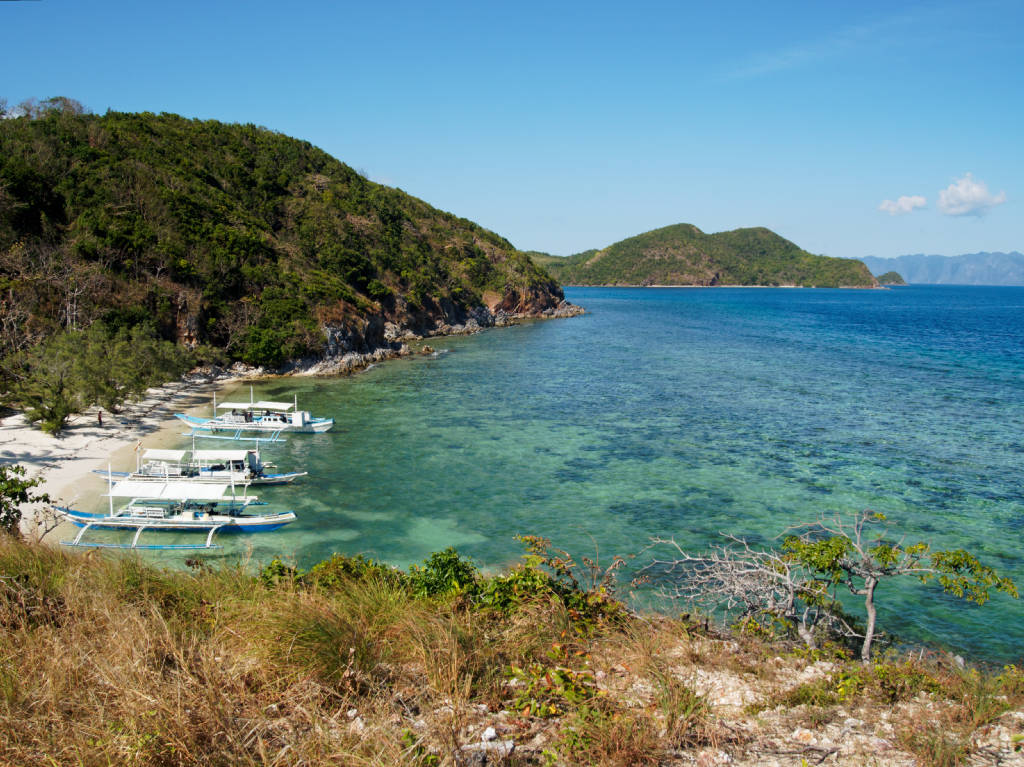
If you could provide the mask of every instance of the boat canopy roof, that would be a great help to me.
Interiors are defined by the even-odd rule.
[[[150,481],[141,481],[125,480],[115,484],[107,495],[114,497],[128,497],[138,499],[192,501],[230,501],[251,503],[257,499],[253,496],[234,495],[230,484],[219,484],[172,482],[158,483]]]
[[[255,402],[226,402],[218,403],[217,409],[243,410],[266,410],[287,412],[295,408],[295,404],[291,402],[261,401]]]
[[[143,452],[142,459],[147,460],[167,461],[174,462],[180,462],[184,457],[188,451],[184,450],[154,449],[147,449]]]
[[[230,450],[222,450],[210,449],[208,450],[197,450],[193,452],[193,458],[202,461],[245,461],[248,454],[256,451],[242,449]]]

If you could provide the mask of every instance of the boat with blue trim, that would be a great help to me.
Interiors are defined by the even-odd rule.
[[[191,427],[194,431],[253,432],[269,433],[275,435],[285,432],[298,433],[324,433],[334,426],[334,418],[313,417],[309,411],[298,410],[297,399],[293,403],[274,401],[226,402],[214,403],[214,416],[202,417],[178,413],[174,415]]]
[[[220,548],[212,542],[214,535],[221,532],[256,533],[276,530],[297,519],[293,511],[252,514],[248,507],[259,505],[257,497],[236,493],[234,485],[224,484],[123,480],[112,484],[108,493],[110,507],[108,513],[91,513],[64,507],[56,507],[68,520],[81,529],[73,540],[59,542],[67,546],[140,549],[199,549]],[[150,531],[206,533],[204,543],[170,544],[140,544],[141,533]],[[131,543],[109,543],[82,540],[89,530],[135,530]],[[115,510],[113,498],[131,498],[128,503]]]

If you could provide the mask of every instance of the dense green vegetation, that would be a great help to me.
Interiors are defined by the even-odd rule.
[[[889,271],[877,277],[878,282],[882,285],[905,285],[907,284],[901,275],[897,272],[893,271]]]
[[[88,114],[72,100],[59,98],[28,106],[0,121],[0,359],[7,358],[5,381],[20,380],[25,366],[62,333],[78,333],[100,322],[109,336],[131,333],[192,348],[204,344],[222,350],[229,359],[276,367],[288,360],[319,355],[325,350],[324,325],[355,329],[364,347],[382,343],[383,322],[373,321],[377,337],[367,337],[367,318],[379,318],[416,328],[484,303],[530,294],[557,302],[562,293],[553,280],[500,236],[394,189],[375,184],[312,145],[257,126],[193,120],[169,114]],[[7,396],[14,404],[27,405],[27,400]],[[145,368],[145,359],[135,354],[134,363]]]
[[[857,261],[813,255],[764,228],[751,228],[706,235],[692,224],[678,224],[649,232],[621,241],[601,250],[589,250],[563,259],[545,254],[533,254],[534,260],[552,273],[563,285],[790,285],[828,287],[874,287],[876,283],[864,265]]]
[[[45,335],[50,327],[77,327],[100,317],[129,326],[151,316],[166,339],[176,339],[178,323],[187,316],[196,318],[195,337],[227,347],[236,357],[264,361],[258,349],[270,336],[294,345],[293,354],[316,345],[316,310],[369,310],[397,294],[418,307],[441,297],[478,305],[483,291],[542,284],[546,277],[501,237],[393,189],[375,184],[311,145],[256,126],[192,120],[168,114],[84,114],[61,103],[38,114],[0,121],[0,240],[6,295],[32,293],[35,302],[18,301],[29,322],[28,334]]]

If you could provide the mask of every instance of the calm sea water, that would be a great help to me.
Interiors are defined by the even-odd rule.
[[[486,568],[513,564],[522,553],[515,534],[539,534],[577,555],[639,554],[652,536],[669,536],[698,551],[728,531],[765,544],[794,523],[867,508],[886,513],[911,539],[968,549],[1024,586],[1022,459],[1024,455],[1024,288],[912,287],[881,291],[770,289],[572,289],[566,297],[590,310],[583,318],[529,323],[472,336],[431,341],[443,353],[390,362],[355,377],[340,379],[285,379],[256,386],[256,398],[287,399],[297,392],[301,407],[337,418],[336,430],[324,435],[295,435],[264,453],[283,468],[306,468],[311,476],[295,487],[263,490],[263,499],[297,510],[300,520],[279,533],[223,539],[228,557],[250,548],[258,561],[281,553],[305,567],[335,552],[361,553],[405,567],[450,544]],[[998,662],[1020,660],[1024,653],[1024,604],[1000,596],[980,609],[913,584],[880,586],[881,626],[904,636]]]

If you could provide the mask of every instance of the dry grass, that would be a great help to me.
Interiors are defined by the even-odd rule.
[[[512,758],[490,756],[486,764],[611,765],[675,764],[674,759],[709,748],[731,748],[735,764],[757,764],[756,742],[735,736],[735,724],[723,723],[712,702],[697,694],[687,671],[698,665],[724,673],[754,673],[766,684],[782,671],[757,669],[774,650],[748,640],[726,641],[697,634],[678,621],[636,618],[580,633],[562,602],[539,594],[504,614],[476,608],[459,598],[419,599],[395,581],[371,576],[322,588],[285,579],[270,588],[242,567],[186,572],[158,570],[131,558],[69,554],[0,537],[0,765],[160,766],[169,765],[436,765],[468,763],[463,747],[478,741],[487,725],[518,746]],[[1024,678],[1016,669],[997,676],[904,664],[855,682],[840,676],[778,693],[772,706],[815,705],[809,724],[828,725],[842,706],[881,711],[895,703],[905,708],[894,723],[896,739],[925,765],[963,764],[974,734],[1024,703]],[[555,704],[556,715],[530,713],[531,694]],[[941,706],[926,707],[936,688],[943,690]],[[519,668],[535,689],[514,680],[513,667]]]
[[[509,666],[536,661],[569,624],[565,609],[549,599],[530,604],[506,619],[491,621],[454,602],[418,600],[397,584],[371,578],[326,591],[303,589],[287,581],[268,589],[242,568],[181,573],[156,569],[134,559],[75,555],[1,538],[0,553],[0,764],[158,765],[217,764],[409,764],[412,751],[403,733],[416,722],[418,752],[451,754],[465,742],[468,724],[482,710],[498,710],[509,693],[505,687]]]

